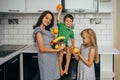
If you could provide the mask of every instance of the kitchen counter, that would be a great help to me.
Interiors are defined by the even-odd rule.
[[[36,45],[30,45],[28,46],[22,50],[22,53],[38,53],[38,50]]]
[[[98,48],[99,54],[120,54],[120,51],[117,49],[111,46],[100,46],[98,47],[99,49]]]
[[[111,46],[100,46],[98,47],[99,49],[98,48],[99,54],[120,54],[120,51],[115,48]],[[25,48],[22,52],[25,53],[37,53],[38,52],[37,47],[36,45],[29,45],[29,46]]]
[[[24,47],[23,48],[16,51],[7,56],[3,57],[0,57],[0,65],[1,65],[14,57],[22,53],[23,50],[27,47],[29,46],[26,46]]]
[[[4,63],[9,60],[15,56],[20,54],[23,53],[38,53],[37,46],[35,45],[29,45],[25,47],[24,48],[17,51],[8,56],[1,58],[0,59],[0,65]],[[120,50],[119,52],[117,49],[110,46],[99,46],[99,50],[98,48],[99,52],[99,54],[102,54],[100,55],[105,54],[120,54]]]

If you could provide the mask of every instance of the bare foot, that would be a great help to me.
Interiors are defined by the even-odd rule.
[[[60,75],[63,76],[64,75],[64,71],[62,70],[60,70]]]
[[[65,69],[64,71],[64,75],[65,73],[67,76],[68,72],[68,69]]]

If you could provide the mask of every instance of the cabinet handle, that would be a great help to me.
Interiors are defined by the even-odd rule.
[[[19,59],[17,58],[13,59],[15,60],[10,60],[9,63],[14,63]]]
[[[32,56],[32,58],[38,58],[38,56]]]
[[[12,10],[10,9],[7,11],[12,12],[19,12],[21,10]]]
[[[38,12],[43,12],[45,10],[38,10]]]

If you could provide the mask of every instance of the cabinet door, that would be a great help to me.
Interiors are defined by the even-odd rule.
[[[1,0],[0,3],[0,12],[25,12],[25,0]]]
[[[19,66],[19,56],[17,56],[13,58],[5,63],[5,71],[4,69],[5,73],[5,80],[20,80],[20,79],[19,75],[20,77],[19,71],[20,73]]]
[[[4,80],[4,64],[2,65],[0,65],[0,80]]]
[[[76,1],[72,0],[62,0],[62,1],[65,11],[72,12],[78,12],[76,13],[83,12],[97,12],[97,6],[98,0],[74,0]]]
[[[61,0],[26,0],[26,12],[36,12],[34,13],[39,12],[43,12],[45,10],[49,10],[53,12],[57,12],[56,6],[60,3],[61,3]]]
[[[111,13],[113,8],[113,4],[112,0],[99,0],[99,12],[102,13]]]
[[[39,71],[38,62],[37,53],[23,53],[23,61],[24,75],[24,80],[40,80],[40,75]]]

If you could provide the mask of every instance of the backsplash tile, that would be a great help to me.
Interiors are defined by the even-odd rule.
[[[33,37],[32,38],[33,29],[33,25],[36,24],[37,21],[40,15],[41,14],[0,14],[1,21],[0,28],[0,44],[34,44]],[[86,14],[80,13],[82,14],[75,13],[77,14],[73,13],[72,15],[74,16],[74,20],[73,25],[74,23],[74,27],[73,31],[75,32],[75,44],[78,48],[82,42],[82,40],[80,36],[80,32],[84,29],[86,28],[90,28],[94,29],[94,30],[96,33],[97,37],[98,45],[106,45],[113,46],[113,22],[111,14],[98,13],[94,14],[96,13],[90,14]],[[101,21],[101,23],[99,24],[91,24],[90,21],[91,18],[100,19]],[[17,19],[19,20],[19,24],[8,24],[8,19]],[[63,20],[63,18],[66,13],[63,13],[61,19],[62,22]],[[57,24],[56,19],[55,21],[55,25],[54,26],[58,25]],[[55,20],[56,18],[56,13],[54,14],[55,16]]]

